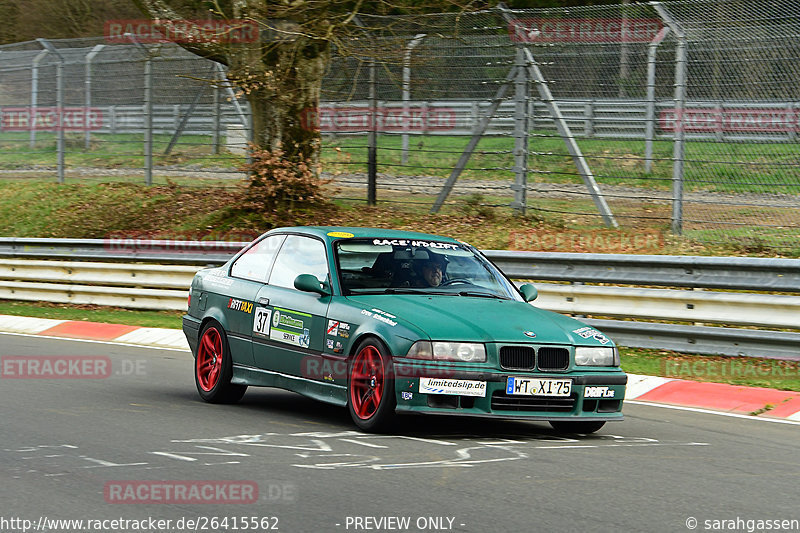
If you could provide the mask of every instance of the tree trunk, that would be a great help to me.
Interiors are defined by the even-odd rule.
[[[270,150],[280,149],[287,160],[318,162],[319,154],[320,134],[313,121],[319,106],[322,81],[329,59],[329,44],[324,41],[314,41],[301,38],[294,42],[275,45],[262,57],[235,57],[229,76],[233,82],[245,86],[252,112],[253,134],[253,143]]]

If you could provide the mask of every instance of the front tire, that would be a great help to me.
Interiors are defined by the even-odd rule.
[[[230,349],[224,329],[219,323],[212,321],[203,328],[200,334],[194,368],[195,381],[198,392],[202,399],[210,403],[237,403],[246,392],[247,385],[235,385],[231,383],[232,373],[232,359]]]
[[[376,339],[366,339],[359,344],[350,362],[348,369],[348,410],[355,424],[362,430],[368,432],[378,432],[385,431],[394,419],[396,405],[394,375],[392,369],[392,361],[388,350],[383,343]]]
[[[549,421],[550,425],[557,431],[561,433],[578,434],[588,434],[596,432],[605,425],[605,421]]]

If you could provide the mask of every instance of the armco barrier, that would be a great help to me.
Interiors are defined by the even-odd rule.
[[[789,294],[762,294],[766,292],[800,293],[800,260],[766,258],[663,256],[487,251],[483,252],[514,280],[536,280],[540,295],[535,305],[558,312],[607,318],[581,318],[602,329],[622,345],[707,353],[800,359],[800,332],[701,326],[697,323],[800,330],[800,296]],[[0,298],[9,299],[107,305],[144,309],[185,309],[188,284],[200,265],[219,265],[240,249],[245,243],[154,241],[120,241],[73,239],[0,239]],[[188,264],[156,265],[130,261],[153,261]],[[588,285],[584,283],[612,283],[629,286]],[[72,261],[45,261],[44,257],[55,259],[70,257]],[[633,285],[672,287],[663,289],[637,287]],[[756,293],[728,292],[732,290],[760,292]],[[570,283],[540,283],[544,280]],[[657,319],[660,323],[639,321]]]

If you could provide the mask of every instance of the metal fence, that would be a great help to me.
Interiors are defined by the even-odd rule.
[[[428,203],[433,210],[450,209],[466,194],[481,194],[477,201],[589,225],[660,227],[703,241],[736,242],[755,247],[797,247],[800,224],[800,97],[800,5],[793,1],[692,0],[660,3],[523,10],[497,8],[459,16],[449,14],[415,17],[360,17],[376,55],[334,54],[323,84],[323,104],[309,122],[323,131],[322,170],[336,179],[342,199],[361,201],[370,178],[377,182],[379,201]],[[0,176],[75,179],[129,179],[155,183],[168,178],[187,185],[235,183],[249,126],[248,106],[224,80],[225,70],[172,44],[120,45],[97,39],[38,41],[0,47]],[[369,151],[377,153],[376,164],[368,164]]]

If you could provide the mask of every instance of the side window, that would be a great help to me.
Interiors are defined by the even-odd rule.
[[[231,270],[231,276],[262,282],[266,282],[270,266],[285,236],[281,235],[274,235],[264,239],[251,248],[235,261]]]
[[[268,284],[283,287],[294,288],[294,279],[301,274],[310,274],[322,281],[328,280],[328,268],[325,247],[321,241],[303,236],[289,235],[276,260]]]

